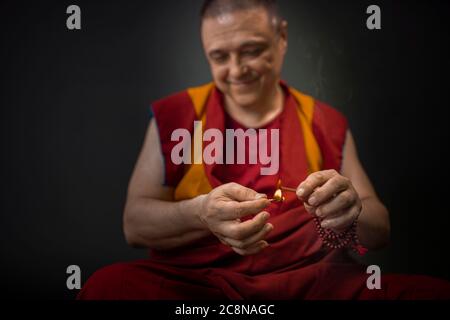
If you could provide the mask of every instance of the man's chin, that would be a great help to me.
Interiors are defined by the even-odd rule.
[[[243,108],[251,106],[253,106],[257,103],[258,99],[258,95],[254,93],[250,93],[244,94],[240,93],[238,94],[234,94],[232,95],[232,99],[235,103],[237,105]]]

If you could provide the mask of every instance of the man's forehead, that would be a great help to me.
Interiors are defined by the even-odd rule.
[[[202,26],[202,36],[205,46],[210,47],[222,46],[224,44],[229,46],[232,41],[234,46],[244,45],[244,42],[259,42],[268,41],[273,35],[273,31],[269,22],[269,18],[267,12],[264,10],[255,10],[251,10],[239,11],[231,13],[225,13],[217,16],[204,19]]]
[[[217,37],[205,42],[205,48],[210,52],[225,50],[232,50],[241,48],[249,46],[260,45],[266,45],[269,43],[269,39],[267,37],[259,36],[250,32],[239,32],[229,36]]]

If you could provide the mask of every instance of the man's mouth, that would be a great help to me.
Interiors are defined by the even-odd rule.
[[[252,79],[239,81],[230,81],[229,84],[237,86],[243,86],[247,85],[252,84],[258,80],[258,78],[256,78]]]

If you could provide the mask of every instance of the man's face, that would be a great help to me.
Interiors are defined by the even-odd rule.
[[[243,107],[260,103],[268,94],[272,93],[278,83],[287,45],[286,21],[282,23],[279,32],[276,31],[265,8],[256,8],[248,10],[239,10],[232,13],[223,14],[216,17],[204,19],[202,25],[202,39],[205,52],[210,65],[214,81],[219,90],[236,104]]]

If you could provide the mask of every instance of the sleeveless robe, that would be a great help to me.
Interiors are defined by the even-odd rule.
[[[286,199],[283,203],[273,203],[266,209],[271,215],[268,221],[275,226],[267,239],[270,246],[256,255],[240,256],[212,235],[180,248],[164,251],[150,250],[150,258],[132,262],[118,263],[99,270],[89,279],[79,294],[78,299],[317,299],[378,299],[450,297],[450,291],[448,282],[421,276],[383,275],[381,290],[369,290],[366,284],[367,278],[366,267],[355,262],[350,258],[345,249],[333,250],[324,247],[316,229],[313,218],[305,209],[294,193],[285,193]],[[274,193],[277,180],[281,179],[285,186],[296,187],[312,172],[329,169],[341,170],[342,152],[348,127],[346,118],[335,109],[280,82],[285,98],[283,111],[263,128],[268,130],[279,129],[280,143],[280,157],[278,174],[272,175],[260,175],[261,164],[207,164],[175,165],[171,160],[171,151],[178,141],[171,141],[171,134],[175,129],[185,128],[194,136],[194,120],[202,121],[203,131],[214,127],[224,133],[226,129],[248,129],[225,113],[223,106],[223,94],[212,84],[192,88],[155,102],[152,109],[157,124],[165,168],[165,184],[175,188],[175,200],[189,199],[207,193],[217,186],[232,181],[266,194],[270,197]],[[250,149],[246,148],[246,160]],[[258,142],[262,137],[257,133]]]

